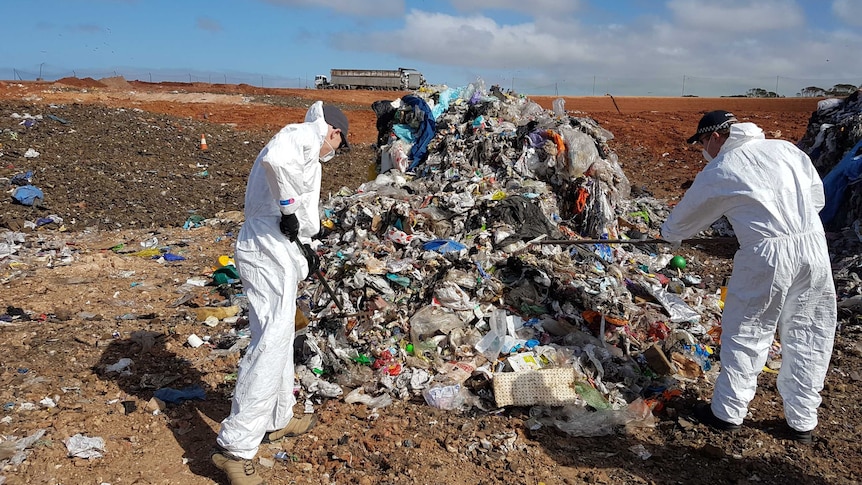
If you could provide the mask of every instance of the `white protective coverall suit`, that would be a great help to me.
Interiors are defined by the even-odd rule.
[[[792,429],[805,432],[816,428],[822,388],[832,352],[837,320],[836,297],[824,232],[818,213],[824,205],[824,192],[820,177],[806,154],[788,141],[766,140],[761,129],[752,123],[731,124],[729,135],[715,159],[706,165],[661,228],[662,237],[669,241],[681,241],[705,229],[722,216],[727,216],[741,245],[735,256],[723,313],[720,358],[722,367],[715,385],[711,408],[717,418],[733,424],[741,425],[756,391],[757,378],[765,363],[778,325],[783,359],[776,384],[783,399],[786,421]]]
[[[245,221],[238,236],[235,251],[235,262],[248,299],[251,342],[239,366],[236,386],[230,414],[222,423],[217,442],[222,448],[243,459],[253,459],[265,432],[284,428],[291,419],[295,402],[293,344],[295,331],[294,322],[298,282],[308,276],[308,263],[300,249],[281,232],[279,224],[282,214],[296,214],[300,225],[299,237],[305,243],[320,230],[319,208],[321,165],[318,156],[329,128],[324,119],[322,102],[318,101],[309,108],[304,122],[285,126],[267,143],[258,156],[250,172],[245,199]]]

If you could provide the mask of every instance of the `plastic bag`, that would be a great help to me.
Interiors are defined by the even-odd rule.
[[[507,334],[507,324],[506,311],[501,309],[497,309],[492,314],[489,320],[490,328],[489,332],[475,345],[476,350],[483,354],[489,361],[495,362],[504,348],[505,344],[505,338]]]
[[[432,407],[445,410],[456,410],[461,408],[467,403],[469,396],[468,391],[459,384],[445,385],[447,384],[437,384],[423,390],[422,394],[427,404]]]
[[[655,427],[655,420],[650,409],[643,399],[639,398],[621,410],[608,409],[596,411],[590,411],[585,407],[573,405],[560,408],[532,408],[530,412],[532,416],[525,425],[531,429],[537,429],[543,425],[554,426],[572,436],[587,437],[601,436],[612,434],[621,427]]]
[[[455,283],[447,281],[443,281],[434,289],[434,296],[441,306],[455,310],[466,311],[472,310],[476,306],[475,302],[471,301],[469,295]]]
[[[565,117],[567,113],[565,109],[565,98],[558,98],[554,100],[552,105],[555,116],[560,117]]]
[[[103,456],[101,452],[104,450],[105,442],[103,438],[99,437],[88,437],[80,434],[77,434],[65,440],[68,456],[88,459],[99,458]]]
[[[385,393],[376,397],[372,397],[364,393],[363,387],[359,387],[347,394],[343,400],[347,403],[362,403],[373,409],[383,408],[393,403],[391,396]]]
[[[26,185],[16,188],[11,196],[19,203],[26,206],[35,206],[40,207],[44,198],[44,194],[42,190],[32,185]]]
[[[463,327],[465,324],[457,315],[441,307],[432,305],[427,305],[416,312],[410,319],[410,327],[411,339],[415,345],[430,338],[439,332],[445,334],[456,328]]]
[[[561,170],[557,171],[570,180],[574,180],[581,176],[589,170],[592,165],[601,159],[594,140],[592,137],[570,126],[560,126],[559,131],[565,142],[567,150],[566,166]]]

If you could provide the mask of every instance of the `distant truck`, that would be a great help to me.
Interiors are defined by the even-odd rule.
[[[416,90],[425,84],[424,76],[418,70],[406,68],[399,68],[395,70],[370,70],[348,69],[332,69],[329,78],[321,74],[315,76],[315,89],[342,89],[349,90],[354,89],[377,90]]]

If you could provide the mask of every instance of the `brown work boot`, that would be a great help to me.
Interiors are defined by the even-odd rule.
[[[231,485],[265,485],[264,480],[257,474],[252,460],[243,459],[236,456],[219,447],[211,457],[211,458],[216,467],[225,472],[229,480]]]
[[[312,414],[304,414],[300,417],[293,416],[287,425],[280,430],[267,432],[264,436],[262,443],[275,443],[286,437],[295,437],[309,432],[315,425],[317,421],[316,415]]]

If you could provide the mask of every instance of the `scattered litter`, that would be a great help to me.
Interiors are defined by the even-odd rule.
[[[187,342],[189,346],[193,348],[197,348],[203,345],[205,343],[204,342],[200,337],[195,334],[190,334],[187,338]]]
[[[205,390],[196,384],[182,389],[166,388],[156,390],[153,396],[166,403],[178,404],[188,400],[206,400]]]
[[[129,368],[134,362],[129,358],[121,358],[117,363],[106,366],[105,371],[109,373],[114,372],[129,374],[130,373]]]
[[[16,188],[12,194],[13,199],[17,202],[23,205],[41,207],[45,197],[43,191],[37,187],[32,185],[24,185]]]
[[[100,437],[88,437],[79,433],[71,437],[67,438],[64,442],[67,448],[67,453],[69,457],[74,457],[87,459],[102,458],[105,444],[104,439]]]
[[[13,436],[4,436],[2,441],[0,441],[0,466],[4,466],[8,464],[16,467],[24,462],[29,454],[31,449],[46,433],[46,429],[40,429],[28,436],[20,439]]]

